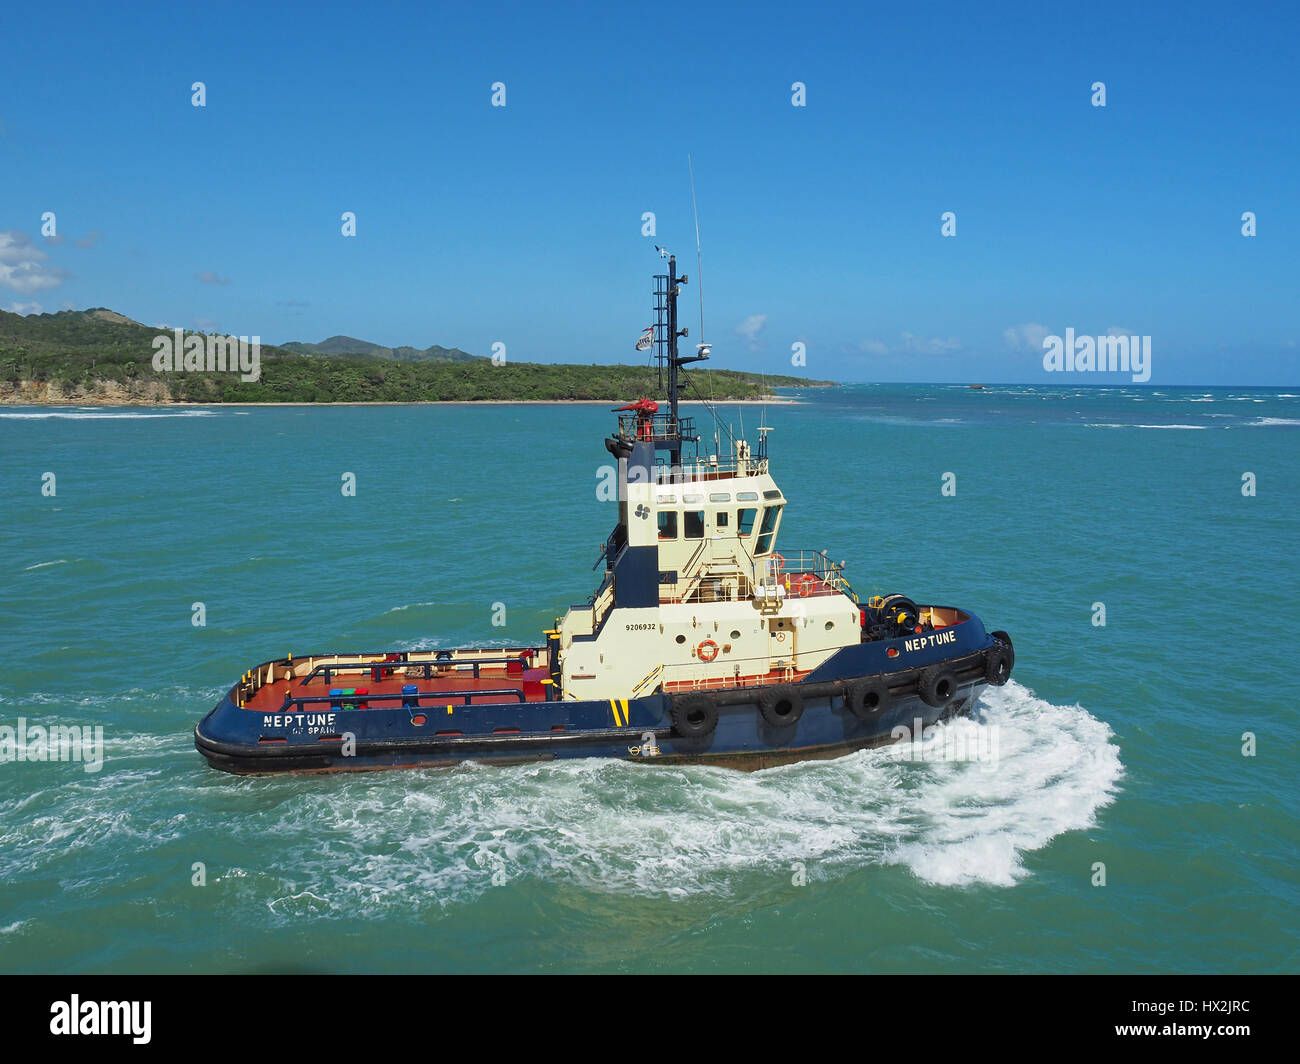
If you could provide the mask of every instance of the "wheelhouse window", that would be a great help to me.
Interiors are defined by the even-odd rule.
[[[771,549],[775,529],[782,509],[782,505],[777,505],[766,508],[762,521],[757,547],[755,553],[759,555],[767,554]]]
[[[724,510],[716,511],[715,518],[715,524],[717,528],[726,528],[729,524],[729,512]]]
[[[678,536],[678,530],[677,511],[659,511],[658,518],[658,539],[663,540],[675,540]]]
[[[684,511],[684,535],[686,539],[702,539],[704,535],[704,511],[700,510]]]
[[[757,513],[757,509],[753,508],[746,508],[738,510],[738,535],[742,537],[746,537],[752,534]]]

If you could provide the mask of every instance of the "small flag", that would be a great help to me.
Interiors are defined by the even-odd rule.
[[[644,351],[649,349],[652,345],[654,341],[654,331],[653,326],[647,328],[635,344],[635,349],[639,351]]]

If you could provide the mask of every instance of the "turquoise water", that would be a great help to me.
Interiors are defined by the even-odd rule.
[[[527,642],[595,585],[591,566],[614,518],[595,492],[612,415],[599,406],[99,410],[0,410],[0,725],[103,725],[105,760],[99,773],[74,763],[0,763],[0,971],[1295,971],[1298,841],[1294,632],[1300,619],[1300,395],[1223,389],[865,386],[804,393],[799,404],[768,407],[774,473],[789,497],[783,545],[827,547],[862,593],[895,591],[970,608],[1017,643],[1014,682],[987,695],[974,717],[936,728],[923,751],[905,747],[755,773],[597,763],[291,778],[238,778],[210,770],[192,747],[191,728],[246,666],[283,653]],[[997,737],[995,763],[937,759],[943,746]],[[753,433],[757,409],[722,408]],[[56,496],[40,494],[45,471],[56,473]],[[1242,496],[1243,473],[1256,474],[1257,496]],[[356,497],[340,493],[344,472],[356,474]],[[1257,756],[1243,757],[1243,732],[1254,733]],[[956,474],[956,495],[940,495],[945,472]],[[193,603],[205,604],[206,627],[191,624]],[[494,603],[505,604],[507,626],[492,626]]]

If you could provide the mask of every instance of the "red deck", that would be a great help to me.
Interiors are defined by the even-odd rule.
[[[296,698],[327,696],[332,689],[354,689],[368,693],[337,697],[342,703],[357,705],[370,701],[368,708],[391,709],[400,706],[400,701],[389,700],[376,703],[372,700],[379,695],[401,695],[403,686],[414,684],[421,691],[473,692],[480,691],[525,690],[524,679],[518,675],[508,675],[504,668],[482,667],[477,679],[469,669],[435,672],[426,680],[423,675],[405,676],[403,667],[396,669],[393,675],[373,680],[369,671],[336,675],[328,684],[319,676],[304,685],[300,678],[293,681],[279,680],[261,687],[245,704],[245,708],[256,712],[274,713],[283,705],[286,691]],[[470,695],[469,703],[485,703],[509,701],[513,696],[491,695],[480,697]],[[420,704],[426,707],[438,705],[436,698],[423,697]],[[525,699],[529,701],[543,701],[544,696]],[[456,697],[455,705],[464,704],[464,698]]]

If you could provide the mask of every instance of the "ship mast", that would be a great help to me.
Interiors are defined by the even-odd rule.
[[[681,286],[690,282],[687,275],[677,276],[675,255],[668,256],[668,274],[655,276],[656,313],[655,336],[661,387],[664,383],[665,369],[667,378],[666,396],[669,403],[670,420],[668,424],[671,466],[680,467],[683,440],[698,441],[698,437],[683,435],[678,409],[680,396],[685,390],[685,385],[679,382],[679,371],[682,366],[707,359],[709,355],[709,347],[705,344],[698,345],[696,355],[680,356],[678,338],[690,335],[687,328],[678,329],[678,300]]]

